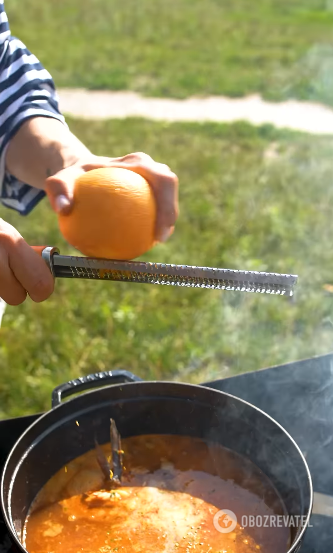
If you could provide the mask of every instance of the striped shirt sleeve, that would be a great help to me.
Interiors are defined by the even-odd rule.
[[[49,117],[57,119],[65,124],[64,118],[59,111],[57,95],[51,75],[43,67],[36,57],[30,53],[21,41],[11,35],[7,17],[4,6],[4,0],[0,0],[0,200],[2,204],[19,212],[23,215],[28,214],[33,208],[45,195],[44,191],[32,187],[20,181],[6,171],[5,164],[6,150],[10,140],[25,121],[33,117]]]

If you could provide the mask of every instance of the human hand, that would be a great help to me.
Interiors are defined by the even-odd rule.
[[[72,165],[47,178],[45,182],[45,188],[53,209],[59,213],[69,213],[73,204],[73,193],[75,180],[83,173],[94,169],[108,167],[117,167],[131,170],[139,174],[147,180],[151,187],[154,194],[157,208],[157,216],[155,234],[156,241],[165,242],[172,233],[178,216],[178,178],[166,165],[156,162],[148,155],[140,152],[130,154],[117,158],[111,158],[88,155],[78,160]]]
[[[52,294],[54,287],[54,281],[50,271],[44,261],[24,240],[17,230],[0,218],[0,296],[8,305],[18,305],[25,301],[27,293],[34,302],[41,302],[45,300]]]

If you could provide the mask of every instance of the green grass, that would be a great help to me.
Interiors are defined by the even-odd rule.
[[[332,206],[333,202],[332,171],[333,139],[304,136],[298,134],[276,131],[269,127],[256,128],[243,124],[228,126],[213,124],[163,124],[134,119],[94,123],[70,121],[71,129],[98,154],[115,156],[138,150],[147,151],[155,158],[169,164],[179,175],[181,213],[174,237],[165,245],[161,245],[144,257],[153,261],[296,273],[300,275],[297,292],[293,299],[251,294],[118,283],[58,280],[53,298],[41,305],[28,300],[18,308],[8,307],[0,333],[0,417],[13,416],[49,408],[51,390],[57,384],[80,375],[105,369],[126,368],[145,378],[185,380],[195,382],[231,375],[330,351],[332,347],[332,320],[333,296],[322,287],[333,280],[332,238],[333,234]],[[1,207],[0,215],[17,227],[29,243],[58,245],[63,253],[70,251],[59,236],[56,219],[44,200],[27,219]]]
[[[333,105],[333,0],[81,0],[7,0],[6,6],[12,30],[41,60],[50,71],[59,87],[77,87],[136,90],[149,95],[180,97],[202,94],[221,94],[236,96],[259,92],[267,98],[279,100],[290,97],[318,100]]]

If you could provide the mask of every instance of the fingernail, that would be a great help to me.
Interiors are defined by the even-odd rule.
[[[166,242],[170,236],[172,232],[172,229],[170,228],[166,228],[161,232],[159,240],[161,241],[159,242]]]
[[[56,197],[55,202],[55,207],[57,212],[61,212],[69,208],[71,204],[69,200],[66,196],[62,195],[60,195]]]

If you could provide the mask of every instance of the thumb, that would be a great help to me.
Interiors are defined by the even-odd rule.
[[[71,166],[47,178],[45,182],[45,191],[49,199],[52,208],[56,213],[63,214],[68,214],[71,210],[73,206],[74,187],[75,181],[84,171],[81,167],[75,166]]]

